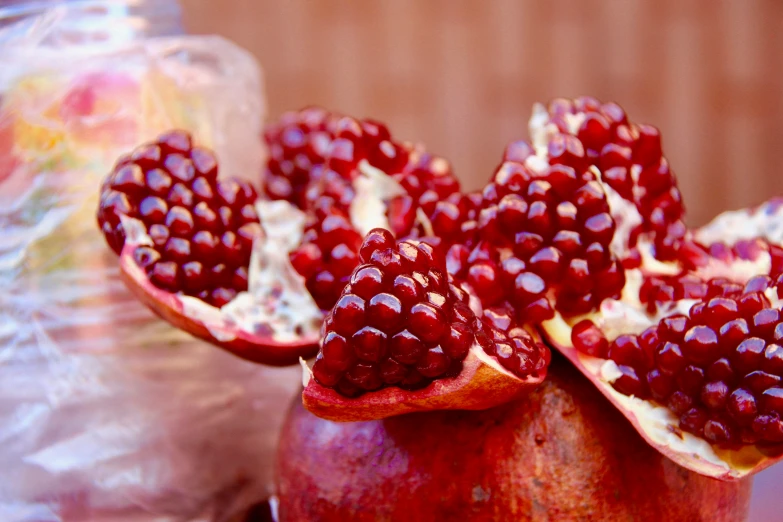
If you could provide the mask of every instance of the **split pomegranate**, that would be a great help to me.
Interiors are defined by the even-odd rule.
[[[172,131],[122,157],[103,184],[97,219],[109,245],[119,255],[124,278],[136,295],[157,313],[178,327],[221,346],[244,358],[273,365],[293,364],[302,356],[312,356],[317,349],[317,335],[323,316],[288,263],[287,253],[299,242],[304,215],[286,202],[259,202],[252,186],[240,180],[218,178],[218,163],[210,151],[194,145],[188,133]]]
[[[292,405],[280,439],[276,471],[277,519],[281,522],[305,520],[336,521],[404,520],[415,521],[454,520],[486,521],[515,520],[681,520],[742,521],[747,517],[752,479],[725,483],[685,470],[651,449],[614,408],[569,364],[555,354],[546,381],[528,395],[502,406],[480,412],[446,411],[408,414],[370,422],[335,423],[313,416],[297,401]]]
[[[478,220],[480,242],[455,267],[485,304],[511,303],[522,323],[539,324],[544,337],[576,364],[629,419],[652,445],[688,469],[727,480],[740,477],[769,465],[783,452],[783,401],[778,405],[777,342],[775,335],[780,306],[775,287],[783,266],[783,248],[768,240],[776,226],[757,222],[774,218],[777,206],[731,218],[732,227],[709,234],[685,230],[680,193],[661,148],[660,133],[653,127],[631,123],[619,106],[583,98],[553,101],[547,109],[537,105],[530,123],[533,146],[518,141],[507,148],[503,161],[485,190]],[[747,221],[736,241],[726,242],[743,218]]]
[[[543,381],[550,352],[528,332],[516,326],[512,315],[496,309],[486,309],[478,319],[470,308],[468,294],[446,276],[445,263],[430,244],[411,241],[396,242],[390,231],[375,228],[366,237],[358,252],[362,263],[357,267],[324,324],[322,346],[311,371],[305,365],[304,405],[321,417],[336,420],[378,419],[411,411],[434,409],[483,409],[508,401]]]

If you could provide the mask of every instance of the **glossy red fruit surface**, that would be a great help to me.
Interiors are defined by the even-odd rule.
[[[652,449],[586,379],[562,359],[554,359],[548,379],[529,395],[504,405],[481,412],[447,411],[408,414],[370,422],[334,423],[309,414],[297,400],[293,405],[282,433],[277,462],[277,492],[279,521],[308,520],[338,521],[393,520],[429,521],[434,520],[690,520],[739,521],[747,517],[751,480],[725,483],[685,470]]]

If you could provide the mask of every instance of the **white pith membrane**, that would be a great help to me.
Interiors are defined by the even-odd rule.
[[[750,209],[743,209],[724,212],[694,233],[695,239],[703,244],[722,242],[732,245],[738,241],[757,238],[763,238],[774,244],[783,244],[783,198],[775,198],[757,207]],[[726,237],[726,231],[731,231],[730,237]]]
[[[366,160],[363,160],[358,163],[357,169],[359,174],[353,182],[355,196],[351,202],[349,210],[350,219],[352,224],[363,237],[370,231],[375,228],[391,229],[387,215],[387,202],[395,197],[406,194],[405,189],[395,180],[381,170],[373,166]]]
[[[248,290],[237,294],[235,298],[221,308],[217,308],[195,297],[183,295],[175,295],[182,306],[182,314],[203,324],[214,338],[221,342],[231,342],[241,332],[266,338],[278,343],[293,343],[305,338],[315,339],[324,316],[305,288],[304,280],[291,266],[288,254],[301,241],[305,220],[305,214],[286,201],[272,201],[258,200],[255,205],[264,235],[254,241],[248,272]],[[143,222],[134,218],[121,216],[126,235],[126,245],[153,245]],[[132,263],[142,274],[144,270]]]
[[[575,364],[630,421],[650,444],[677,463],[695,472],[725,480],[736,479],[758,470],[768,458],[755,446],[750,445],[737,449],[727,449],[712,445],[706,440],[681,430],[678,417],[665,406],[652,399],[644,400],[618,392],[612,385],[622,374],[614,361],[590,356],[575,350],[571,340],[572,327],[585,318],[591,320],[605,336],[609,344],[621,334],[638,334],[669,316],[677,314],[687,315],[690,309],[698,300],[684,299],[657,307],[654,314],[649,313],[646,305],[640,301],[639,293],[644,277],[674,275],[684,272],[678,261],[659,261],[653,257],[653,241],[650,233],[642,233],[636,242],[641,259],[640,268],[625,270],[626,281],[620,300],[604,299],[599,310],[565,319],[555,308],[555,317],[540,324],[544,335],[559,351]],[[720,241],[730,246],[743,239],[764,238],[774,244],[783,243],[783,205],[779,199],[755,209],[726,212],[693,234],[694,240],[706,245]],[[643,220],[635,204],[623,198],[602,180],[595,167],[591,167],[604,191],[617,228],[609,248],[619,260],[628,250],[630,233]],[[728,263],[710,258],[707,265],[690,272],[705,281],[719,276],[742,284],[755,275],[770,273],[771,257],[766,251],[753,261],[735,259]],[[544,172],[548,166],[548,142],[561,131],[549,120],[549,113],[543,105],[535,104],[529,123],[529,130],[535,154],[526,159],[526,165],[535,172]],[[574,137],[584,118],[583,114],[566,114],[565,121]],[[630,171],[634,185],[634,196],[643,196],[643,188],[638,187],[639,167],[633,164]],[[764,292],[774,307],[781,307],[776,290],[772,288]],[[551,290],[549,299],[554,302]]]

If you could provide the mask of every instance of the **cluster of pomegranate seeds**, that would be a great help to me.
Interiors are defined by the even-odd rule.
[[[587,159],[600,170],[602,181],[611,187],[623,198],[635,204],[642,218],[640,228],[634,232],[634,237],[643,232],[652,232],[656,258],[663,260],[676,259],[683,240],[686,235],[686,228],[682,220],[684,212],[681,195],[667,159],[663,156],[660,131],[654,126],[629,122],[626,114],[620,106],[614,103],[603,103],[591,97],[581,97],[574,100],[558,98],[549,103],[548,109],[550,120],[560,132],[577,137],[583,145]]]
[[[650,275],[645,277],[639,293],[640,301],[646,304],[649,312],[654,314],[660,305],[684,299],[698,299],[732,295],[742,289],[742,285],[724,277],[717,277],[706,279],[699,276],[698,272],[686,271],[675,275]],[[721,264],[729,267],[738,262],[759,263],[761,256],[769,255],[771,275],[783,272],[783,249],[761,238],[739,240],[731,246],[718,241],[707,246],[695,244],[695,248],[688,249],[695,255],[691,257],[691,264],[697,268],[710,264]]]
[[[334,137],[335,128],[339,117],[321,108],[311,107],[300,111],[285,113],[276,124],[265,129],[264,136],[270,154],[264,179],[263,191],[273,200],[287,200],[302,209],[308,207],[307,198],[308,188],[313,180],[318,178],[324,164],[329,146]]]
[[[359,176],[358,168],[361,161],[365,160],[371,165],[389,175],[401,172],[408,162],[410,152],[409,148],[397,142],[393,141],[387,128],[381,123],[371,120],[359,120],[349,117],[341,117],[334,125],[334,138],[327,148],[326,155],[325,168],[345,179],[352,180]]]
[[[475,339],[487,354],[497,358],[506,369],[522,377],[546,368],[549,358],[548,348],[534,341],[529,333],[515,326],[508,315],[489,312],[484,322],[476,317],[468,305],[468,294],[449,281],[443,262],[429,244],[409,241],[396,242],[390,231],[375,228],[366,237],[360,248],[361,265],[356,268],[342,294],[324,323],[323,343],[313,368],[314,377],[321,385],[335,389],[343,395],[352,396],[390,386],[412,389],[421,388],[436,379],[457,375]]]
[[[333,306],[352,271],[358,263],[358,247],[362,239],[350,219],[349,208],[356,196],[354,182],[360,176],[359,167],[362,160],[399,183],[405,193],[388,199],[386,211],[391,229],[400,237],[408,235],[412,232],[418,208],[428,208],[433,215],[438,216],[439,201],[449,195],[459,195],[459,184],[446,160],[413,149],[392,139],[388,130],[383,124],[372,120],[357,120],[348,116],[331,120],[328,127],[333,137],[326,146],[322,170],[312,175],[304,197],[310,214],[310,222],[300,246],[290,254],[293,267],[307,280],[307,287],[318,305],[326,311]],[[419,231],[415,236],[425,235]]]
[[[407,388],[418,388],[439,377],[457,374],[474,341],[475,316],[468,306],[450,289],[446,274],[433,254],[433,249],[426,244],[403,241],[397,244],[390,232],[383,229],[374,229],[366,237],[360,248],[361,265],[354,271],[348,284],[324,323],[323,344],[313,368],[314,377],[322,385],[334,388],[343,395],[352,396],[391,385]]]
[[[415,234],[422,236],[431,233],[444,240],[458,239],[462,223],[467,220],[465,204],[460,205],[463,197],[460,191],[459,181],[454,176],[450,163],[443,158],[413,150],[409,162],[402,171],[391,176],[405,189],[405,194],[390,200],[388,212],[390,227],[397,237],[403,237],[413,232],[417,210],[421,209],[431,222],[432,231],[417,230]]]
[[[610,249],[616,226],[602,187],[590,169],[579,139],[563,134],[554,137],[550,144],[549,165],[539,173],[528,167],[524,161],[532,154],[532,148],[520,141],[507,148],[504,160],[483,192],[483,204],[478,220],[479,236],[492,244],[506,247],[512,252],[499,261],[483,255],[469,265],[467,279],[485,305],[492,305],[507,298],[528,321],[535,322],[551,318],[554,313],[550,305],[548,290],[554,289],[557,309],[567,315],[584,313],[598,306],[603,299],[619,295],[625,283],[624,272]]]
[[[351,223],[348,213],[335,204],[314,209],[311,222],[306,228],[301,243],[289,256],[294,269],[305,278],[305,285],[318,306],[324,310],[330,309],[338,299],[342,290],[346,285],[354,269],[359,263],[359,249],[362,239]]]
[[[254,205],[257,195],[252,186],[244,182],[231,179],[217,180],[217,163],[213,154],[205,149],[193,146],[191,137],[183,131],[173,131],[159,137],[157,141],[140,146],[130,155],[121,159],[103,184],[98,211],[98,222],[110,246],[119,254],[125,244],[126,232],[121,217],[135,218],[143,224],[152,244],[137,246],[133,254],[135,260],[146,272],[154,285],[165,290],[195,296],[219,308],[248,288],[248,268],[253,242],[261,233],[261,227]]]
[[[706,282],[706,295],[692,306],[687,316],[679,314],[668,317],[639,335],[621,335],[610,344],[588,319],[573,327],[572,343],[581,351],[613,360],[618,366],[621,375],[612,385],[623,394],[652,399],[668,406],[680,419],[680,428],[714,443],[723,445],[783,442],[783,346],[783,321],[778,304],[771,304],[766,290],[783,291],[783,279],[760,275],[751,279],[743,286],[723,280]]]
[[[482,321],[477,321],[476,341],[486,354],[496,358],[504,368],[510,371],[519,377],[523,378],[541,371],[548,367],[551,357],[550,351],[544,344],[537,342],[533,336],[518,324],[514,311],[511,307],[503,306],[484,309]]]
[[[368,120],[360,121],[347,116],[334,120],[332,127],[333,137],[326,147],[323,171],[311,182],[305,198],[311,211],[308,225],[300,245],[289,256],[296,271],[306,279],[306,286],[320,308],[327,310],[333,306],[352,271],[358,265],[358,249],[361,242],[361,236],[350,219],[349,208],[355,196],[353,182],[358,176],[359,163],[364,160],[374,167],[390,174],[399,172],[408,161],[408,151],[399,144],[392,142],[388,130],[383,124]]]

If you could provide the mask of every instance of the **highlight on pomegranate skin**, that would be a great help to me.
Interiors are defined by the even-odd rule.
[[[269,364],[294,364],[300,357],[315,354],[322,315],[291,267],[286,254],[299,242],[304,215],[286,202],[259,201],[254,187],[245,181],[218,177],[218,163],[212,151],[194,145],[189,134],[174,130],[166,133],[121,158],[103,183],[97,216],[98,223],[109,245],[119,256],[123,276],[131,289],[154,311],[180,328],[214,343],[242,357]]]
[[[320,416],[337,420],[383,418],[394,414],[425,409],[482,409],[509,400],[544,378],[550,351],[527,331],[515,325],[512,314],[497,310],[483,311],[478,318],[469,305],[469,295],[445,272],[445,262],[435,249],[427,243],[408,240],[396,242],[390,231],[374,228],[365,238],[359,250],[361,261],[323,325],[321,349],[311,369],[305,367],[305,379],[309,380],[304,393],[304,405]],[[329,405],[317,397],[324,389],[334,389]],[[389,391],[392,387],[396,390],[384,396],[377,395],[379,390]],[[469,392],[475,396],[462,399],[459,394]],[[440,389],[433,389],[432,382],[439,382]]]

